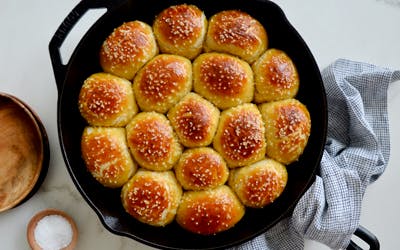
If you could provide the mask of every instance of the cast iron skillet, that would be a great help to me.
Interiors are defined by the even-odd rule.
[[[281,9],[275,4],[269,1],[257,0],[227,0],[223,1],[205,0],[122,0],[113,1],[101,0],[96,1],[84,0],[77,5],[67,17],[56,32],[50,43],[49,48],[59,94],[58,101],[58,128],[60,144],[69,173],[79,192],[98,215],[104,226],[113,233],[129,237],[154,247],[169,249],[205,249],[226,248],[247,241],[264,232],[290,213],[302,195],[315,178],[316,170],[319,165],[326,138],[327,116],[326,96],[318,67],[308,47],[294,28],[290,25]],[[261,209],[247,209],[244,218],[233,228],[225,232],[212,236],[201,236],[190,233],[178,226],[175,222],[163,228],[151,227],[137,221],[125,213],[120,201],[120,189],[109,189],[103,187],[93,179],[86,169],[81,157],[80,144],[81,135],[86,123],[80,115],[77,104],[79,91],[84,80],[93,73],[101,71],[98,55],[102,42],[114,29],[125,21],[140,20],[152,24],[154,17],[166,7],[181,3],[196,4],[208,17],[217,12],[228,9],[239,9],[249,13],[263,24],[269,36],[269,47],[279,48],[287,53],[297,66],[301,83],[297,98],[308,107],[312,121],[312,130],[307,147],[298,162],[288,166],[289,178],[288,185],[279,199],[271,205]],[[107,12],[92,26],[77,46],[67,65],[61,64],[60,48],[68,33],[88,9],[107,7]]]

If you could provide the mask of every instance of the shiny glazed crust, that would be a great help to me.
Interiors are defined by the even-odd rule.
[[[164,115],[154,112],[142,112],[135,116],[130,123],[126,126],[127,136],[127,141],[131,152],[134,158],[138,163],[142,167],[149,170],[160,171],[170,170],[178,160],[182,152],[182,147],[179,143],[168,120]]]
[[[284,164],[289,164],[297,160],[302,153],[307,144],[311,129],[311,122],[310,115],[306,107],[302,103],[295,99],[288,99],[286,100],[267,103],[260,105],[260,109],[265,125],[267,145],[267,155],[272,158]]]
[[[127,182],[129,178],[133,175],[137,168],[137,167],[131,157],[126,141],[125,128],[90,127],[85,127],[81,140],[81,144],[82,156],[88,170],[95,179],[105,187],[116,188],[120,187]]]
[[[250,165],[232,170],[229,179],[229,185],[234,191],[245,206],[256,208],[261,208],[275,201],[282,193],[287,183],[288,175],[285,166],[274,160],[270,159],[266,159]]]
[[[244,60],[250,63],[254,62],[266,49],[268,45],[268,39],[267,34],[262,24],[248,14],[237,10],[228,10],[224,11],[221,11],[210,18],[205,44],[205,52],[215,51],[227,53],[238,56]]]
[[[187,147],[198,147],[210,145],[217,129],[220,112],[215,106],[197,94],[193,93],[189,93],[168,112],[168,117],[181,143]]]
[[[134,77],[138,70],[148,61],[158,53],[158,47],[151,27],[146,23],[139,21],[130,21],[132,22],[127,22],[116,28],[106,39],[103,43],[100,50],[100,64],[104,71],[130,80]]]
[[[207,20],[203,12],[194,5],[181,4],[179,5],[172,6],[162,11],[156,18],[153,24],[154,33],[161,51],[161,52],[183,56],[191,59],[195,58],[202,50],[203,44],[207,29]]]
[[[95,73],[87,78],[84,82],[81,88],[79,96],[78,104],[81,115],[90,125],[97,126],[109,126],[120,127],[125,126],[138,111],[138,108],[134,99],[132,87],[131,83],[127,80],[107,73]]]
[[[227,162],[229,167],[233,168],[250,164],[264,158],[266,150],[265,129],[261,115],[256,105],[247,103],[224,111],[222,111],[218,127],[213,143],[214,148],[222,155]]]
[[[177,212],[176,220],[180,226],[191,232],[203,235],[212,235],[227,230],[235,225],[243,216],[245,211],[243,206],[231,189],[228,186],[224,185],[216,188],[203,191],[188,191],[183,194],[182,200]]]
[[[222,185],[228,180],[229,170],[223,158],[215,151],[212,148],[206,147],[189,149],[184,152],[175,168],[175,174],[177,179],[184,189],[189,190],[203,190],[213,188]]]
[[[281,100],[295,97],[299,88],[299,77],[295,66],[292,61],[286,53],[277,49],[268,49],[252,66],[254,73],[256,91],[255,92],[255,102],[260,103]]]
[[[251,102],[253,98],[254,92],[253,72],[249,64],[239,58],[225,54],[219,53],[203,53],[193,61],[193,83],[194,91],[206,98],[216,106],[221,109],[225,109],[236,106],[243,103]]]
[[[268,38],[264,27],[251,16],[239,10],[228,10],[219,12],[207,20],[205,14],[194,5],[182,4],[168,7],[155,16],[152,27],[141,21],[132,21],[124,23],[113,31],[102,44],[99,56],[103,73],[96,73],[86,79],[82,87],[79,98],[79,110],[88,124],[83,133],[81,142],[82,156],[89,171],[97,181],[106,187],[121,188],[121,201],[126,212],[139,221],[154,226],[166,226],[174,220],[185,230],[199,235],[213,235],[231,228],[244,216],[245,208],[262,208],[274,202],[284,191],[288,177],[285,165],[296,161],[304,151],[310,134],[311,125],[310,116],[306,107],[294,98],[299,90],[299,77],[295,66],[287,54],[279,49],[268,49]]]
[[[161,54],[155,57],[140,70],[134,80],[133,88],[136,99],[139,106],[142,111],[156,111],[162,113],[166,112],[191,90],[192,86],[192,71],[191,62],[186,58],[174,55]]]
[[[172,171],[157,172],[140,169],[123,187],[121,193],[121,198],[123,206],[127,213],[128,213],[141,222],[154,226],[164,226],[170,223],[174,220],[178,206],[180,202],[182,194],[182,190],[175,177]]]

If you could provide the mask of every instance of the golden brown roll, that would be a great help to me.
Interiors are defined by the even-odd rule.
[[[214,148],[221,154],[231,168],[248,165],[264,158],[266,150],[265,133],[265,129],[260,112],[255,104],[243,104],[236,107],[223,111],[221,115],[217,131],[213,143]]]
[[[193,84],[195,92],[201,95],[210,101],[216,106],[221,109],[224,109],[236,106],[240,104],[252,101],[254,93],[253,73],[251,68],[248,63],[236,57],[220,53],[203,53],[193,61]]]
[[[189,191],[185,192],[182,198],[181,203],[177,211],[176,220],[179,225],[185,229],[191,232],[203,235],[212,235],[232,228],[243,216],[245,212],[244,206],[240,202],[232,190],[228,186],[224,185],[216,188],[202,191]]]
[[[96,73],[86,78],[80,91],[78,103],[80,112],[82,116],[90,125],[97,126],[112,126],[119,127],[125,126],[138,111],[138,108],[134,99],[132,85],[128,80],[105,73]]]
[[[268,45],[268,39],[267,34],[262,24],[247,13],[237,10],[225,10],[214,15],[210,18],[205,43],[205,49],[207,52],[214,51],[229,53],[237,56],[250,63],[254,62],[266,49]]]
[[[192,87],[192,70],[191,63],[187,58],[174,55],[160,54],[154,58],[140,70],[134,80],[133,88],[136,99],[139,106],[142,111],[156,111],[162,113],[166,112],[184,96],[189,93]]]
[[[260,105],[260,110],[265,123],[267,146],[267,155],[272,158],[284,164],[289,164],[297,160],[302,153],[307,144],[311,128],[311,122],[310,115],[305,105],[304,105],[299,101],[295,99],[289,99],[280,101],[267,103]]]
[[[106,39],[101,46],[99,58],[100,58],[100,64],[104,71],[127,79],[131,80],[139,69],[148,61],[158,53],[158,47],[151,27],[146,23],[139,21],[130,21],[132,22],[127,22],[116,28]]]
[[[178,5],[172,6],[162,11],[155,19],[153,26],[154,33],[161,51],[164,53],[174,54],[193,59],[201,52],[207,29],[207,20],[204,14],[200,9],[193,5],[182,4]]]
[[[184,189],[189,190],[203,190],[213,188],[222,185],[228,180],[229,170],[223,158],[215,151],[211,148],[207,147],[200,147],[202,148],[187,149],[182,155],[178,163],[175,167],[175,174],[177,179]]]
[[[164,226],[170,223],[174,220],[178,206],[182,196],[182,190],[175,177],[172,171],[157,172],[140,169],[123,187],[121,193],[121,198],[124,209],[132,216],[141,222],[154,226]]]
[[[114,188],[120,187],[127,182],[132,175],[136,171],[137,167],[131,157],[126,141],[125,128],[119,128],[91,127],[86,127],[83,132],[81,140],[81,148],[82,156],[87,168],[92,175],[98,182],[107,187]]]
[[[299,88],[299,77],[295,65],[286,53],[277,49],[269,49],[252,65],[255,81],[255,102],[260,103],[281,100],[295,97]]]
[[[177,104],[168,112],[168,117],[181,143],[187,147],[200,147],[209,145],[212,141],[217,128],[220,112],[215,106],[200,96],[194,93],[189,93]]]
[[[171,169],[178,160],[182,152],[182,147],[179,143],[168,120],[164,115],[154,112],[142,112],[135,116],[132,120],[126,127],[128,145],[133,156],[139,165],[146,169],[157,171],[162,171]]]
[[[276,200],[282,193],[286,185],[288,177],[288,174],[284,165],[272,159],[265,159],[244,167],[232,170],[229,179],[229,185],[238,196],[242,203],[246,206],[256,208],[262,208]]]

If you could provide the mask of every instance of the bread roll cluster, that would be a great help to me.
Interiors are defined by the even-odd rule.
[[[106,38],[99,51],[100,65],[104,70],[87,77],[80,91],[78,106],[82,116],[88,124],[83,133],[81,143],[82,156],[88,170],[99,183],[108,188],[121,188],[121,203],[126,212],[141,222],[154,226],[165,226],[175,220],[181,227],[196,234],[211,235],[227,230],[240,221],[244,215],[247,207],[262,208],[275,201],[284,191],[288,178],[287,165],[298,160],[307,144],[311,129],[311,119],[306,107],[299,101],[294,99],[299,88],[299,78],[296,68],[289,55],[277,48],[268,48],[268,34],[259,22],[247,13],[237,10],[228,10],[216,13],[207,19],[206,14],[194,5],[181,4],[169,7],[159,13],[151,26],[139,20],[123,23]]]

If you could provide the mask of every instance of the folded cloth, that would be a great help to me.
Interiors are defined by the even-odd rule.
[[[298,202],[291,216],[281,221],[264,234],[252,240],[234,248],[242,250],[249,249],[271,249],[275,250],[288,249],[295,250],[304,248],[304,239],[306,238],[321,242],[333,249],[344,249],[349,245],[352,235],[358,227],[362,200],[366,187],[377,179],[384,171],[389,158],[390,146],[389,128],[387,110],[387,91],[389,83],[400,80],[400,72],[364,63],[339,59],[322,71],[322,76],[327,95],[328,113],[328,126],[327,139],[320,165],[320,172],[315,181]]]

